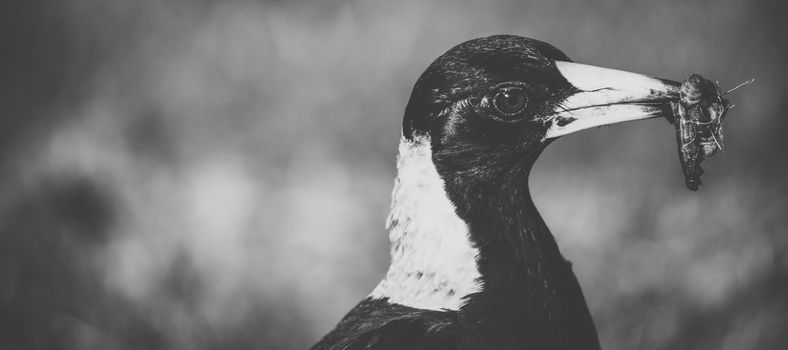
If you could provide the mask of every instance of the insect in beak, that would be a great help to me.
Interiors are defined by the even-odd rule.
[[[718,150],[724,150],[724,136],[722,122],[727,111],[734,107],[723,96],[752,83],[754,79],[744,82],[722,94],[719,83],[708,80],[697,74],[692,74],[685,79],[680,88],[680,96],[678,100],[671,103],[676,131],[676,137],[678,145],[679,157],[685,177],[685,182],[688,189],[696,191],[701,183],[700,178],[705,172],[701,166],[702,161],[710,159]]]

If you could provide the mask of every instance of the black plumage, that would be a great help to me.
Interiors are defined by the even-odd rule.
[[[367,298],[346,315],[335,329],[323,338],[313,349],[596,349],[599,345],[595,328],[580,287],[570,263],[563,258],[553,237],[534,206],[529,192],[528,175],[536,159],[552,139],[547,132],[553,124],[563,125],[573,122],[574,118],[555,117],[557,112],[573,108],[563,103],[579,91],[556,66],[556,61],[571,62],[561,51],[546,43],[522,37],[500,35],[468,41],[453,48],[433,62],[417,81],[405,111],[403,123],[403,139],[413,142],[423,138],[429,140],[435,169],[444,182],[446,195],[454,206],[457,216],[467,224],[470,241],[479,252],[477,262],[480,290],[464,297],[462,306],[457,310],[425,310],[391,303],[386,299]],[[663,95],[647,103],[655,115],[667,110]],[[521,98],[525,98],[525,105],[514,113],[503,113],[499,104],[509,100],[515,109],[523,104]]]

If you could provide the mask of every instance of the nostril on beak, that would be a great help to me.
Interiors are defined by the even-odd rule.
[[[565,126],[572,122],[576,120],[577,119],[573,117],[563,116],[558,116],[556,119],[556,124],[559,126]]]

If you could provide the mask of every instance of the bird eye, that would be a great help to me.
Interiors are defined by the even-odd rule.
[[[524,110],[527,104],[528,100],[525,89],[519,87],[507,87],[499,90],[493,98],[493,105],[498,112],[506,116],[513,116],[518,114]]]

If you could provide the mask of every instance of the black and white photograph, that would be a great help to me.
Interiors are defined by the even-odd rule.
[[[628,1],[624,0],[401,0],[68,0],[7,0],[0,4],[0,350],[633,350],[788,350],[788,6],[777,0]]]

